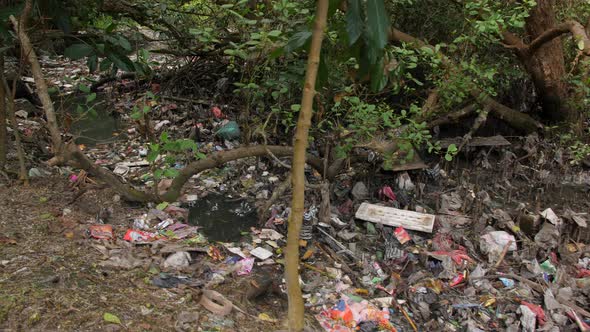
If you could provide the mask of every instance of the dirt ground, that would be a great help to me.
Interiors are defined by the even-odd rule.
[[[235,310],[225,321],[217,321],[197,304],[199,294],[192,288],[161,289],[154,286],[149,282],[153,275],[148,266],[129,270],[104,268],[97,265],[102,255],[91,245],[98,241],[85,238],[86,221],[94,220],[100,206],[112,206],[114,212],[110,220],[118,234],[128,227],[127,218],[134,214],[134,209],[113,201],[114,193],[108,189],[92,191],[81,196],[74,204],[68,205],[74,195],[65,178],[55,177],[34,180],[29,187],[16,186],[0,188],[0,271],[0,331],[50,331],[55,330],[76,331],[168,331],[175,330],[180,323],[198,319],[204,332],[209,319],[212,330],[238,331],[277,330],[276,324],[256,321]],[[220,291],[230,299],[237,298],[241,293],[232,289],[236,285],[225,285],[226,289]],[[104,313],[110,313],[120,318],[121,324],[110,324],[104,320]],[[72,212],[63,217],[64,209],[68,209]],[[276,303],[275,307],[279,309],[285,305]],[[223,326],[229,321],[233,322],[233,326]]]

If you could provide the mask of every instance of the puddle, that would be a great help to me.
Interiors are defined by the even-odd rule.
[[[237,200],[216,194],[209,194],[208,196],[191,203],[189,210],[189,224],[201,227],[200,232],[207,236],[209,241],[235,242],[239,240],[241,236],[241,232],[249,232],[251,227],[256,226],[257,222],[257,213],[254,204],[242,199]]]
[[[126,134],[122,133],[123,125],[122,121],[117,117],[112,114],[108,100],[106,96],[102,94],[98,94],[96,99],[92,102],[93,107],[96,111],[95,115],[88,114],[84,116],[80,116],[76,109],[79,104],[84,105],[86,96],[69,96],[64,99],[61,104],[55,106],[68,113],[75,119],[72,123],[69,130],[75,138],[75,144],[83,144],[89,146],[106,143],[110,143],[126,137]]]

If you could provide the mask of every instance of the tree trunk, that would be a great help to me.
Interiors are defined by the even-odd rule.
[[[3,171],[6,163],[7,147],[7,126],[6,119],[7,121],[6,102],[6,94],[3,82],[0,78],[0,171]],[[0,53],[0,75],[3,75],[4,71],[4,56]]]
[[[30,64],[36,87],[36,92],[41,100],[47,120],[47,125],[51,136],[53,153],[56,155],[60,154],[62,149],[62,144],[61,135],[57,121],[53,103],[49,95],[46,83],[37,57],[26,31],[26,19],[30,11],[32,5],[31,0],[27,0],[25,8],[19,22],[14,16],[9,16],[20,41],[23,55]]]
[[[555,121],[571,120],[575,118],[575,110],[571,109],[567,103],[568,97],[567,83],[563,80],[566,74],[562,41],[560,37],[558,37],[544,44],[530,58],[526,60],[525,66],[531,75],[536,89],[539,95],[539,100],[543,110],[543,114],[548,120]],[[553,5],[554,0],[537,0],[537,5],[531,12],[526,24],[526,30],[530,39],[533,40],[548,30],[553,28],[557,25]]]
[[[324,31],[326,24],[329,0],[318,0],[317,5],[314,26],[307,66],[301,106],[295,136],[292,166],[292,183],[293,193],[291,207],[292,212],[289,218],[287,244],[285,250],[285,275],[288,297],[288,325],[290,331],[302,331],[304,327],[304,305],[299,280],[299,234],[301,230],[304,208],[305,175],[304,171],[309,130],[311,124],[313,100],[315,95],[315,85],[319,64],[321,47]]]

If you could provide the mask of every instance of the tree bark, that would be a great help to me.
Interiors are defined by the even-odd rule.
[[[568,97],[567,83],[563,80],[566,75],[562,42],[560,36],[551,36],[554,38],[541,38],[547,30],[551,30],[556,27],[556,22],[555,13],[553,7],[553,0],[537,0],[537,6],[533,8],[526,22],[526,30],[528,35],[533,42],[529,47],[533,52],[525,61],[525,66],[531,75],[540,99],[544,117],[554,121],[574,120],[576,113],[567,103]]]
[[[6,92],[4,87],[3,81],[0,76],[0,171],[4,170],[6,162],[7,150],[7,127],[6,96]],[[4,76],[4,55],[0,53],[0,75]]]
[[[288,312],[289,330],[298,332],[304,329],[304,305],[299,280],[299,234],[301,230],[304,208],[305,175],[304,171],[309,131],[311,124],[313,101],[315,94],[315,85],[319,64],[321,47],[324,31],[326,24],[329,0],[318,0],[310,49],[308,58],[305,81],[301,105],[295,136],[292,169],[292,178],[293,194],[291,206],[291,214],[289,219],[287,243],[285,250],[285,275],[288,297]]]
[[[36,91],[42,103],[47,120],[48,129],[50,133],[52,141],[52,152],[56,155],[60,154],[62,144],[61,135],[57,121],[53,104],[48,92],[47,87],[38,59],[27,34],[25,30],[26,28],[23,24],[19,24],[18,20],[14,16],[10,16],[11,21],[17,34],[21,44],[22,52],[30,64],[36,87]],[[32,0],[27,0],[25,8],[29,7]],[[23,12],[23,17],[26,17],[29,13]]]
[[[2,86],[3,94],[7,95],[6,96],[6,108],[7,114],[11,124],[15,138],[15,144],[17,152],[19,163],[19,179],[23,182],[24,186],[29,184],[29,180],[26,168],[25,161],[25,155],[21,140],[20,131],[19,133],[14,107],[14,98],[16,91],[16,84],[13,84],[12,93],[4,76],[4,70],[0,75],[0,83]],[[16,80],[13,82],[16,83]]]

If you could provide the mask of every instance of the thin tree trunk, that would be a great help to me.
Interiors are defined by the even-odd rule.
[[[0,76],[0,171],[4,170],[6,162],[7,148],[7,126],[6,119],[7,121],[6,102],[6,93],[4,87],[3,81]],[[4,76],[4,58],[3,54],[0,54],[0,75]]]
[[[50,133],[52,141],[52,146],[54,155],[60,154],[62,149],[62,144],[61,135],[57,121],[53,104],[48,92],[47,86],[37,57],[26,31],[24,24],[19,24],[18,20],[13,16],[9,16],[11,21],[17,34],[21,44],[22,52],[30,64],[36,87],[36,92],[40,99],[44,109],[47,120],[48,129]],[[31,0],[27,0],[26,3],[25,9],[21,18],[21,23],[25,23],[28,14],[26,9],[31,7]]]
[[[19,161],[19,179],[22,180],[25,185],[29,184],[28,176],[25,164],[25,158],[24,149],[23,149],[19,130],[18,129],[18,125],[15,114],[14,105],[14,98],[16,91],[16,87],[13,87],[12,93],[4,76],[4,69],[0,73],[0,83],[2,92],[0,94],[5,96],[8,98],[3,98],[6,102],[6,109],[13,131],[15,138],[15,144]],[[3,55],[0,60],[2,65],[1,69],[3,69],[4,61]],[[14,82],[16,83],[16,79]]]
[[[548,42],[544,43],[530,58],[526,60],[525,65],[532,78],[540,98],[540,102],[545,116],[549,119],[555,121],[561,121],[575,118],[575,111],[567,104],[568,96],[567,82],[564,81],[566,74],[564,59],[563,46],[561,38],[557,37]],[[532,40],[553,28],[557,25],[555,14],[553,7],[553,0],[537,0],[537,6],[531,11],[526,23],[526,27],[527,33]]]
[[[299,238],[304,210],[304,200],[305,178],[304,170],[307,150],[309,129],[311,125],[312,109],[322,41],[328,13],[329,0],[318,0],[311,44],[307,65],[304,89],[295,137],[292,166],[292,178],[293,194],[291,206],[291,214],[289,219],[287,243],[285,251],[285,275],[288,297],[288,318],[290,331],[302,331],[304,327],[304,305],[299,280]]]

